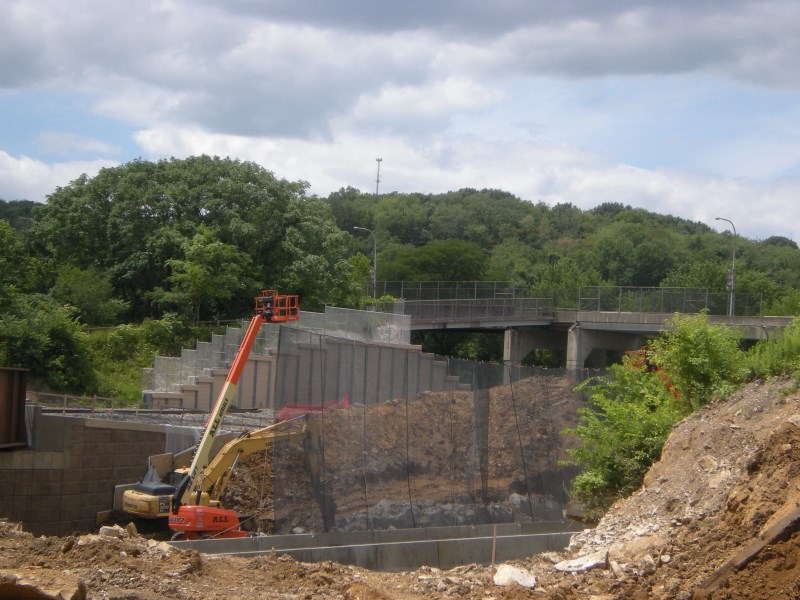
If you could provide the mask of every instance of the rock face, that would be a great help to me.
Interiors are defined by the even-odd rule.
[[[497,567],[467,565],[446,571],[426,566],[413,573],[380,573],[331,563],[301,564],[286,556],[267,555],[252,558],[206,557],[138,536],[134,531],[115,528],[102,529],[102,533],[63,538],[32,537],[16,524],[0,521],[0,598],[123,598],[146,600],[161,598],[329,598],[431,599],[461,597],[474,599],[496,598],[621,599],[636,598],[784,599],[800,597],[800,518],[797,513],[800,496],[800,399],[791,380],[750,384],[727,401],[708,406],[676,426],[664,450],[661,461],[652,468],[641,490],[614,505],[596,528],[575,535],[566,553],[553,552]]]

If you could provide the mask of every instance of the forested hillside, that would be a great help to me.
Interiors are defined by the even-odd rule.
[[[155,352],[176,351],[182,341],[219,322],[248,315],[255,292],[268,286],[300,295],[304,309],[320,309],[326,304],[355,307],[364,305],[373,249],[377,250],[378,280],[504,280],[538,291],[596,285],[698,287],[724,293],[734,240],[730,232],[718,233],[706,224],[609,203],[585,211],[566,203],[553,206],[528,201],[502,191],[465,189],[444,194],[367,194],[350,187],[321,198],[307,194],[307,183],[282,179],[254,163],[201,156],[181,160],[135,161],[82,177],[52,192],[43,206],[24,200],[0,201],[0,365],[26,367],[56,389],[81,389],[112,393],[113,385],[97,375],[99,362],[113,355],[144,367]],[[762,294],[764,313],[797,314],[800,308],[800,251],[794,241],[779,236],[755,241],[736,237],[737,293]],[[99,334],[91,329],[98,326],[114,327]]]
[[[711,292],[724,292],[732,255],[732,234],[716,232],[707,224],[606,202],[586,212],[570,204],[549,205],[522,200],[502,191],[466,189],[439,195],[409,194],[387,194],[376,197],[348,187],[327,198],[340,229],[351,232],[354,225],[371,229],[377,238],[379,280],[480,279],[513,281],[533,289],[570,288],[583,285],[651,286],[708,288]],[[800,252],[794,241],[778,236],[760,241],[736,238],[737,292],[762,294],[767,308],[794,297],[793,291],[800,287]],[[369,240],[361,238],[358,247],[365,255],[370,253]]]

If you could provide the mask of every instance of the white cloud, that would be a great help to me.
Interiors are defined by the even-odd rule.
[[[613,1],[530,2],[522,0],[371,3],[361,0],[255,1],[152,0],[145,2],[9,0],[0,3],[0,89],[81,94],[93,98],[92,112],[130,128],[131,146],[121,150],[102,129],[79,130],[29,117],[31,132],[18,134],[18,147],[4,138],[0,160],[0,197],[38,199],[78,175],[141,154],[153,159],[206,153],[255,161],[286,179],[310,181],[312,192],[324,195],[345,185],[374,190],[376,157],[383,157],[381,191],[439,192],[466,187],[504,189],[530,201],[570,202],[586,209],[611,200],[706,222],[724,211],[750,236],[787,235],[800,241],[800,209],[794,208],[800,172],[800,133],[797,129],[800,50],[800,4],[793,0]],[[102,161],[44,163],[34,155],[37,144],[49,153],[95,153]]]
[[[82,174],[93,176],[103,167],[115,166],[116,162],[105,160],[83,161],[74,161],[55,163],[46,163],[26,156],[14,157],[0,150],[0,197],[6,200],[24,199],[41,202],[58,187],[62,187],[67,185]]]
[[[83,137],[71,133],[51,131],[43,131],[37,135],[36,142],[38,147],[48,154],[54,154],[62,156],[68,156],[73,153],[93,153],[98,155],[119,154],[120,148],[101,140]]]

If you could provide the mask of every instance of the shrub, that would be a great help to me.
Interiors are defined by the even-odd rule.
[[[613,365],[609,375],[591,379],[578,386],[578,390],[588,394],[588,407],[579,409],[580,424],[564,433],[578,436],[582,444],[567,451],[584,468],[573,482],[573,492],[586,506],[588,517],[597,518],[617,499],[628,495],[640,485],[647,470],[659,458],[665,440],[673,425],[686,414],[660,375],[633,364],[626,356],[622,365]]]

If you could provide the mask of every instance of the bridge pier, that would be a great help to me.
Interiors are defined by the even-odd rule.
[[[641,335],[637,333],[613,332],[585,328],[576,322],[567,331],[538,328],[512,327],[504,331],[504,353],[503,360],[508,364],[519,364],[534,349],[543,349],[561,351],[566,351],[566,369],[572,371],[588,368],[601,368],[605,366],[607,351],[612,350],[622,352],[639,348],[643,342]]]
[[[514,365],[518,364],[534,349],[543,349],[561,351],[567,350],[567,339],[563,331],[557,331],[538,327],[534,328],[528,327],[512,327],[506,329],[504,333],[504,354],[503,359],[505,363]]]
[[[623,352],[639,348],[643,343],[642,337],[638,334],[634,333],[612,332],[587,329],[576,323],[567,331],[567,354],[566,367],[567,371],[578,370],[586,367],[591,368],[600,368],[605,367],[607,350],[612,350]]]

